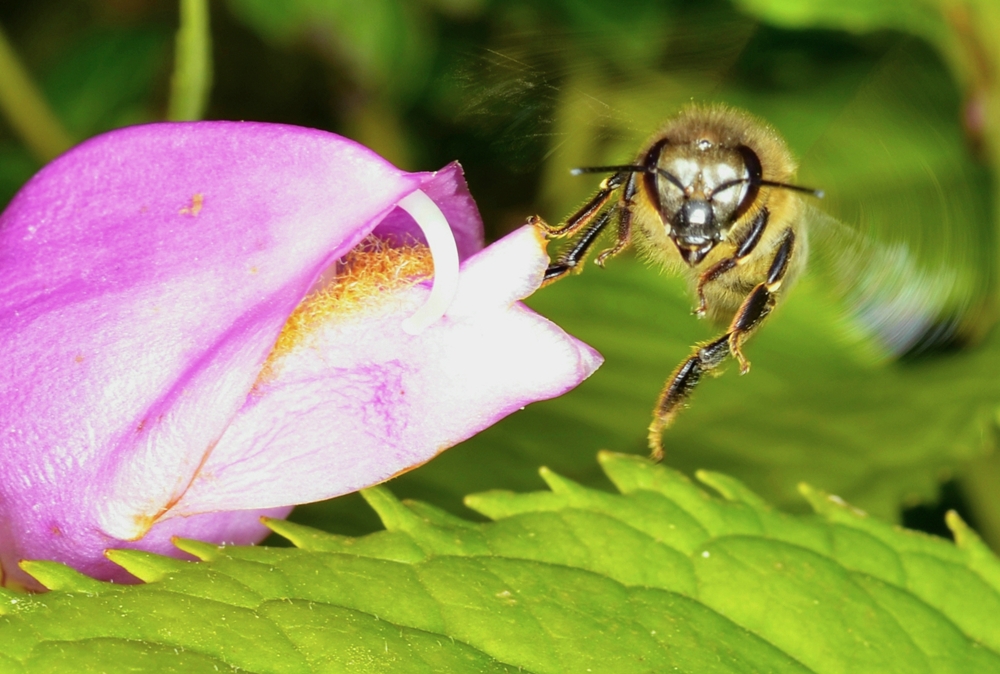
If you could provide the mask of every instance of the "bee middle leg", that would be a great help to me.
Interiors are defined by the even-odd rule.
[[[774,307],[776,295],[786,275],[794,250],[795,234],[789,229],[785,233],[775,253],[765,281],[757,285],[744,300],[731,323],[727,332],[714,340],[697,346],[692,355],[674,371],[661,392],[649,430],[648,440],[653,460],[658,461],[663,459],[662,433],[672,422],[704,375],[710,373],[730,356],[735,357],[740,364],[741,375],[749,370],[750,364],[742,352],[742,345],[759,327]]]

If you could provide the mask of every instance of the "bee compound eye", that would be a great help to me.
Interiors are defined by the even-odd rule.
[[[753,150],[744,145],[737,148],[743,160],[745,171],[745,186],[741,191],[741,196],[732,217],[733,221],[739,218],[748,211],[755,201],[759,192],[763,173],[762,165],[759,157]]]

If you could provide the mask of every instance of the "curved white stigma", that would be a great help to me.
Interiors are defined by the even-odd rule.
[[[438,206],[422,190],[416,190],[399,201],[397,205],[411,215],[424,234],[430,250],[434,267],[434,277],[431,292],[425,304],[412,315],[403,321],[402,327],[405,332],[412,335],[419,334],[443,316],[453,300],[457,291],[459,279],[459,260],[457,246],[451,229],[444,215]]]

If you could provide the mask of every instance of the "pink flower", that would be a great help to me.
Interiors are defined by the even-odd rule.
[[[247,545],[265,536],[260,515],[285,516],[293,505],[351,492],[409,470],[530,402],[559,395],[577,384],[601,364],[599,355],[517,301],[537,289],[547,260],[541,238],[527,227],[482,251],[480,218],[455,163],[436,173],[405,174],[361,146],[329,133],[281,125],[211,122],[127,128],[92,139],[53,162],[32,179],[0,217],[0,464],[0,558],[5,584],[38,585],[16,565],[22,559],[56,559],[95,577],[127,581],[132,578],[102,555],[107,548],[133,547],[173,555],[172,535]],[[426,278],[430,266],[423,241],[430,241],[435,281]]]

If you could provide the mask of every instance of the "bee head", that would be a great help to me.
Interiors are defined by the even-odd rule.
[[[764,178],[764,171],[760,157],[751,147],[755,140],[752,134],[734,135],[710,125],[701,129],[671,132],[662,135],[641,155],[635,164],[578,168],[573,170],[573,174],[614,172],[617,187],[626,183],[624,176],[630,173],[641,178],[645,194],[658,214],[667,235],[689,266],[699,265],[717,244],[726,240],[733,228],[758,201],[762,187],[792,190],[822,198],[822,191]],[[782,145],[776,151],[773,146],[765,156],[778,155],[779,159],[771,162],[770,171],[780,176],[790,176],[794,168]],[[626,187],[626,195],[634,193],[634,187]]]
[[[720,242],[726,239],[733,224],[751,207],[759,192],[762,174],[760,159],[747,146],[725,147],[708,138],[700,138],[690,143],[674,144],[665,138],[650,148],[645,164],[648,168],[645,177],[648,194],[655,195],[659,212],[671,239],[686,262],[694,267]]]

